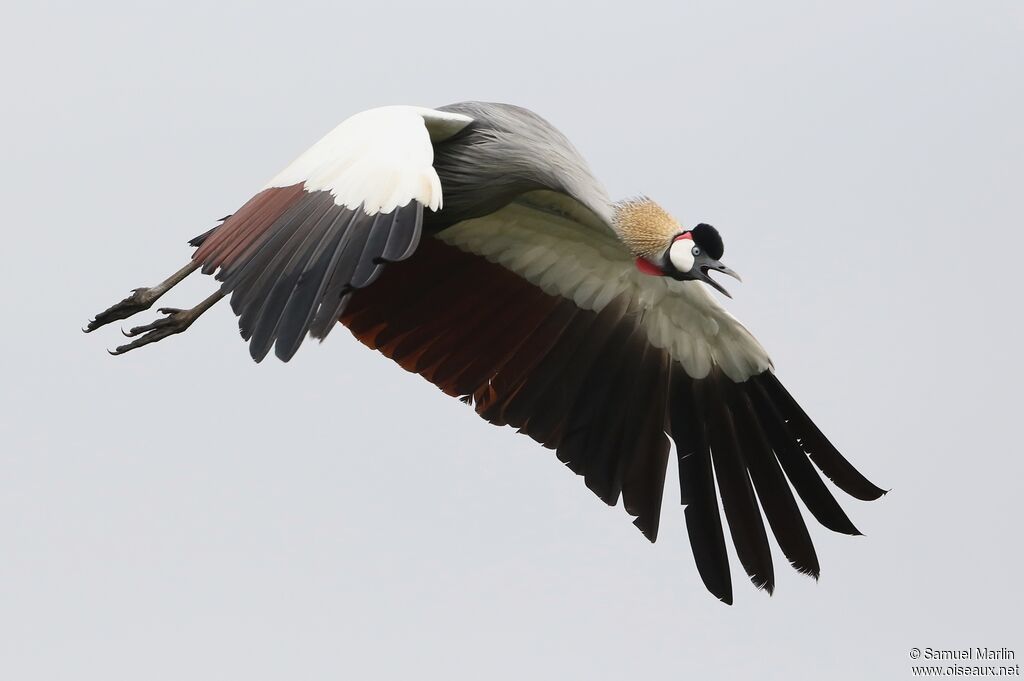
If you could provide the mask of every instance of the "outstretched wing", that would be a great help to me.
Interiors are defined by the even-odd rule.
[[[194,257],[208,274],[216,271],[238,317],[242,336],[250,342],[250,354],[260,362],[274,345],[277,356],[286,361],[294,355],[308,331],[322,339],[334,326],[352,291],[367,286],[379,276],[385,264],[407,259],[419,244],[424,208],[437,211],[442,205],[441,184],[433,167],[433,142],[452,135],[472,120],[466,116],[413,107],[393,106],[365,111],[346,120],[270,181],[267,186],[203,240]]]
[[[489,216],[462,222],[423,242],[415,258],[389,268],[374,286],[355,293],[340,319],[359,340],[470,404],[490,423],[512,425],[549,448],[607,504],[615,505],[620,496],[639,529],[653,542],[657,535],[671,437],[676,446],[686,523],[698,569],[710,592],[731,603],[731,582],[716,485],[739,559],[755,585],[773,590],[774,574],[762,510],[782,550],[797,570],[817,576],[819,563],[789,482],[819,522],[840,533],[858,533],[816,472],[812,462],[844,491],[860,499],[875,499],[883,493],[855,470],[818,430],[774,376],[768,356],[751,334],[719,305],[702,284],[647,276],[637,271],[629,254],[611,233],[593,229],[526,196]]]

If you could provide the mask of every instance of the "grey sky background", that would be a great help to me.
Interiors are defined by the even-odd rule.
[[[1020,524],[1022,517],[1020,254],[1024,163],[1024,5],[1018,2],[731,3],[176,2],[5,3],[0,28],[4,193],[0,415],[0,679],[444,679],[910,679],[910,647],[1007,646],[1023,656]],[[725,234],[727,262],[745,276],[729,306],[770,349],[780,377],[845,454],[891,495],[871,504],[840,497],[865,537],[850,538],[811,526],[824,572],[819,583],[790,571],[777,551],[777,595],[756,592],[733,563],[736,606],[722,606],[705,591],[692,562],[672,463],[659,542],[648,545],[620,508],[608,509],[547,451],[509,429],[498,429],[338,330],[321,347],[309,343],[290,364],[252,364],[227,306],[217,307],[184,335],[117,359],[104,352],[122,341],[115,326],[86,337],[78,328],[133,287],[155,283],[187,261],[185,241],[237,207],[299,152],[349,114],[384,103],[439,105],[469,98],[529,106],[571,137],[614,197],[646,192],[688,223],[711,221]],[[188,308],[214,287],[198,276],[162,302]]]

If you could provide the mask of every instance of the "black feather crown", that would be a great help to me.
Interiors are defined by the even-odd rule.
[[[724,253],[724,243],[718,231],[712,226],[702,222],[692,229],[691,232],[695,244],[700,247],[703,251],[716,260],[720,260]]]

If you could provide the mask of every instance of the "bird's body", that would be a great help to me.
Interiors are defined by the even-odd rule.
[[[323,339],[339,320],[360,340],[470,404],[491,423],[512,425],[551,449],[609,505],[621,498],[648,539],[657,538],[670,437],[676,446],[688,530],[700,574],[713,594],[729,602],[732,595],[716,482],[738,557],[756,585],[773,589],[774,575],[761,508],[785,555],[797,569],[817,576],[818,561],[789,484],[821,523],[839,532],[857,534],[810,462],[855,498],[874,499],[882,494],[837,452],[775,378],[767,353],[748,331],[719,304],[704,283],[724,291],[706,272],[734,273],[719,262],[723,249],[720,235],[707,224],[685,229],[647,198],[613,203],[569,140],[535,113],[509,105],[469,102],[433,109],[398,106],[367,111],[348,119],[270,181],[266,187],[219,226],[195,239],[193,262],[162,285],[141,292],[97,316],[89,330],[143,309],[196,267],[219,278],[222,288],[199,306],[129,332],[140,337],[119,353],[183,330],[203,311],[228,294],[253,358],[259,361],[273,348],[281,360],[291,359],[307,333]]]

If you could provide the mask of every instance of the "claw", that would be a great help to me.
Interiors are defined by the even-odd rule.
[[[164,325],[160,322],[164,322],[166,320],[157,320],[151,323],[131,328],[125,335],[128,337],[132,338],[144,333],[155,330]]]
[[[82,331],[88,333],[114,321],[127,318],[149,308],[159,296],[155,295],[153,289],[145,288],[137,288],[132,290],[131,295],[100,313],[93,318]]]
[[[131,342],[108,351],[111,355],[120,355],[143,346],[184,331],[192,324],[198,315],[192,310],[179,310],[175,308],[162,308],[158,311],[168,315],[151,323],[131,328],[126,333],[122,328],[122,333],[127,337],[136,339]]]
[[[109,354],[116,356],[158,341],[170,336],[181,333],[187,329],[206,311],[225,295],[222,291],[218,290],[191,309],[159,308],[158,312],[164,316],[149,323],[127,329],[121,328],[121,333],[127,338],[132,338],[132,341],[108,351]],[[106,318],[102,312],[86,331],[90,331],[119,317]],[[147,309],[152,302],[162,294],[159,290],[154,296],[151,289],[138,289],[147,296],[152,296],[146,305]]]
[[[152,287],[143,287],[132,289],[131,295],[95,316],[82,331],[88,333],[114,321],[125,319],[137,313],[148,309],[162,296],[200,266],[199,262],[190,260],[186,265],[162,282]]]

